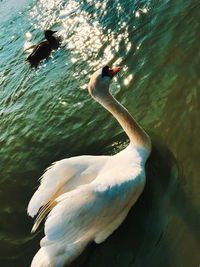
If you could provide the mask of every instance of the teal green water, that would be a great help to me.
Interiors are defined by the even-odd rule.
[[[200,263],[200,172],[199,139],[200,131],[199,108],[200,104],[199,89],[200,34],[199,21],[200,15],[199,0],[143,0],[139,1],[131,0],[102,1],[92,0],[19,1],[3,0],[0,4],[0,131],[0,265],[6,267],[22,267],[29,266],[33,256],[39,247],[39,241],[43,233],[43,229],[34,235],[30,234],[33,220],[26,215],[27,204],[38,184],[38,179],[45,169],[53,162],[66,157],[85,154],[114,154],[127,145],[127,138],[113,117],[98,104],[92,100],[87,91],[89,76],[97,69],[107,64],[112,66],[121,65],[123,69],[112,83],[111,89],[116,98],[121,102],[149,133],[153,142],[153,152],[147,164],[147,184],[144,192],[122,225],[110,238],[100,245],[89,247],[73,266],[102,267],[118,266],[123,267],[169,266],[176,267],[198,267]],[[29,47],[43,39],[43,30],[48,28],[57,30],[62,42],[61,48],[53,52],[52,57],[40,64],[39,69],[32,69],[24,61],[30,51]]]

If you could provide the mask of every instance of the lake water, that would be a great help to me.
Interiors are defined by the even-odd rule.
[[[91,267],[144,267],[148,266],[161,267],[198,267],[200,263],[200,158],[199,150],[200,137],[200,96],[199,92],[200,82],[200,30],[199,23],[200,15],[199,0],[107,0],[103,1],[91,0],[76,1],[72,0],[47,0],[29,1],[0,0],[0,170],[0,265],[6,267],[24,267],[29,266],[33,256],[39,248],[39,241],[43,234],[43,226],[33,235],[29,234],[34,220],[26,215],[27,204],[38,184],[38,179],[46,168],[53,162],[66,157],[87,154],[114,154],[126,146],[128,142],[126,135],[112,116],[97,103],[93,101],[87,91],[87,85],[90,75],[97,69],[105,65],[116,66],[120,65],[124,68],[113,81],[111,91],[149,133],[153,142],[153,152],[147,163],[147,183],[144,192],[119,229],[101,245],[93,245],[72,265]],[[30,52],[29,48],[44,38],[43,31],[50,28],[56,30],[61,39],[62,46],[36,69],[31,69],[24,60]]]

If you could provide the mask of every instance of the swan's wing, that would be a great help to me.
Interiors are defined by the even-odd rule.
[[[67,159],[62,160],[54,163],[52,166],[47,169],[43,175],[40,180],[40,186],[34,194],[29,203],[27,211],[30,216],[35,216],[39,210],[43,205],[47,204],[47,210],[50,202],[53,206],[54,201],[59,195],[63,193],[71,190],[82,184],[89,183],[94,179],[95,179],[97,175],[99,170],[104,164],[107,158],[106,156],[78,156],[80,157],[75,157]]]
[[[128,212],[143,190],[144,184],[144,172],[140,167],[133,177],[132,168],[124,168],[123,174],[121,171],[122,166],[113,168],[108,168],[106,172],[105,168],[102,173],[91,183],[86,185],[82,185],[72,191],[64,193],[56,199],[57,204],[50,212],[45,223],[45,237],[40,241],[41,248],[34,258],[31,267],[40,266],[39,262],[45,261],[53,263],[53,266],[57,266],[58,262],[68,263],[79,255],[90,241],[95,240],[96,243],[101,243],[122,223]],[[109,183],[111,179],[113,183]]]
[[[94,209],[96,209],[96,215],[98,215],[102,204],[99,200],[95,193],[91,190],[91,186],[85,185],[87,186],[82,186],[70,192],[64,194],[57,199],[57,205],[50,213],[45,224],[45,234],[48,240],[52,242],[56,242],[60,240],[60,239],[64,239],[67,244],[73,243],[83,237],[83,233],[88,234],[88,227],[90,222],[94,220],[95,214]]]
[[[69,263],[80,254],[85,247],[90,241],[95,240],[96,243],[101,243],[122,223],[134,201],[138,198],[138,190],[132,189],[131,183],[125,182],[112,187],[110,187],[105,185],[92,183],[92,184],[81,186],[74,190],[66,193],[56,199],[57,204],[49,214],[45,223],[45,237],[40,241],[41,248],[34,258],[32,267],[41,265],[36,265],[43,258],[57,266],[57,262]],[[142,188],[144,185],[138,185]],[[43,256],[41,257],[41,251]]]
[[[90,184],[80,186],[74,190],[61,195],[56,200],[57,204],[50,213],[45,224],[45,233],[48,239],[48,240],[56,242],[61,239],[64,239],[68,243],[74,242],[81,239],[86,239],[86,235],[91,238],[92,234],[95,239],[95,234],[106,228],[106,225],[112,223],[115,219],[131,201],[135,201],[142,192],[144,185],[145,175],[143,171],[139,172],[135,178],[128,170],[124,172],[129,175],[126,180],[117,179],[117,176],[121,176],[121,173],[117,174],[116,179],[117,183],[110,184],[109,181],[110,170],[104,174],[104,181],[107,180],[109,183],[94,182]]]
[[[40,241],[41,248],[35,256],[32,262],[31,267],[52,266],[64,266],[65,263],[70,263],[75,257],[79,255],[86,245],[92,238],[92,230],[90,234],[91,223],[94,218],[94,214],[93,210],[96,205],[97,215],[100,207],[94,193],[91,189],[91,185],[83,185],[72,191],[66,193],[61,196],[56,200],[57,204],[49,214],[45,223],[45,237]]]

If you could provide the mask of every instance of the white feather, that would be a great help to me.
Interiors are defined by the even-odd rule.
[[[145,182],[145,175],[143,169],[144,160],[141,156],[145,150],[139,150],[129,145],[127,148],[118,154],[107,158],[103,167],[95,179],[90,183],[81,185],[70,191],[63,194],[56,199],[57,204],[49,214],[45,224],[45,237],[41,242],[42,248],[33,261],[32,267],[40,267],[37,260],[41,257],[42,264],[45,256],[54,266],[64,266],[58,262],[69,263],[80,254],[87,244],[93,239],[97,244],[102,242],[119,226],[126,216],[131,207],[142,192]],[[116,168],[110,168],[115,164]],[[116,162],[120,162],[120,164],[116,165]],[[128,160],[131,154],[133,156]],[[48,264],[43,266],[52,266]],[[115,179],[110,179],[112,177]]]
[[[62,192],[65,192],[72,189],[77,187],[78,185],[91,182],[96,176],[99,168],[103,165],[107,157],[105,156],[78,156],[80,157],[75,157],[67,159],[64,159],[60,161],[56,162],[49,167],[46,171],[41,178],[40,182],[40,186],[31,199],[28,206],[27,211],[30,216],[34,217],[37,213],[42,205],[50,199],[52,195],[56,192],[61,185],[63,185]]]

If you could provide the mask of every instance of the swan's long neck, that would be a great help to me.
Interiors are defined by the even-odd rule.
[[[117,120],[120,124],[128,136],[132,144],[139,147],[145,147],[149,152],[150,154],[151,148],[151,142],[150,138],[147,133],[143,130],[130,114],[125,107],[123,107],[108,91],[105,95],[97,100],[100,104],[104,106]]]

